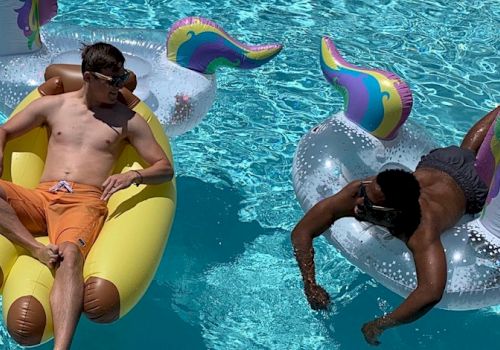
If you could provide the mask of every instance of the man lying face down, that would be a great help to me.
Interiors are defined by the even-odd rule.
[[[351,217],[385,227],[396,237],[402,240],[412,253],[417,273],[417,287],[400,306],[385,316],[374,320],[363,325],[362,331],[367,342],[373,345],[379,345],[378,337],[384,330],[405,323],[411,322],[422,316],[441,300],[445,287],[447,268],[445,254],[440,239],[441,234],[455,225],[465,213],[478,214],[483,207],[487,196],[489,184],[485,184],[478,175],[474,166],[476,155],[490,127],[499,116],[500,106],[481,119],[468,131],[460,147],[454,146],[436,149],[423,157],[413,173],[402,170],[386,170],[373,177],[351,182],[336,194],[321,201],[309,210],[292,231],[291,240],[304,283],[304,289],[308,302],[313,309],[325,309],[330,301],[328,293],[316,283],[314,261],[313,239],[319,236],[337,220],[343,217]]]

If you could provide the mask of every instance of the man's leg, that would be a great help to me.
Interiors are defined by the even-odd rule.
[[[32,234],[22,223],[13,207],[7,201],[7,191],[0,185],[0,233],[13,243],[25,248],[32,256],[48,266],[49,268],[53,268],[59,257],[57,247],[51,244],[46,246],[35,240]],[[17,208],[21,212],[31,217],[31,221],[36,222],[36,227],[29,228],[34,232],[42,233],[47,229],[41,224],[44,220],[35,207],[36,197],[22,197],[28,190],[20,188],[14,193],[22,196],[18,198],[19,202],[23,203],[24,208]],[[7,186],[13,186],[13,184],[7,184],[3,182]]]
[[[465,136],[461,144],[461,148],[470,149],[477,155],[479,149],[489,130],[491,126],[496,119],[500,111],[500,106],[498,106],[493,110],[491,111],[482,118],[471,127]]]
[[[84,258],[77,245],[69,242],[64,242],[59,245],[60,253],[62,257],[60,264],[55,273],[55,279],[50,298],[54,327],[55,342],[54,349],[58,350],[63,349],[69,349],[82,309],[84,285],[83,280],[83,272]]]

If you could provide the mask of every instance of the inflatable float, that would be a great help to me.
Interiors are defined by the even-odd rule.
[[[295,192],[303,209],[307,210],[323,198],[333,195],[348,183],[356,179],[362,179],[389,168],[400,168],[413,171],[422,156],[438,146],[426,133],[415,125],[406,123],[412,104],[412,96],[409,87],[395,74],[379,70],[356,67],[343,59],[331,40],[324,37],[321,46],[321,66],[326,79],[341,91],[344,98],[344,110],[316,126],[301,139],[294,157],[292,173]],[[482,163],[480,171],[488,174],[482,177],[491,185],[486,206],[478,217],[467,215],[452,229],[445,232],[441,238],[447,256],[447,283],[443,297],[437,307],[456,310],[476,309],[500,303],[500,199],[498,195],[500,184],[500,122],[492,126],[478,154],[478,164]],[[324,235],[349,261],[391,290],[405,297],[416,287],[416,271],[411,253],[403,242],[393,237],[385,228],[350,218],[344,218],[336,222]]]
[[[43,72],[48,65],[60,63],[80,64],[81,60],[79,51],[82,42],[87,43],[103,41],[118,47],[125,54],[127,67],[136,73],[138,82],[135,94],[148,105],[157,116],[169,136],[179,135],[191,129],[198,124],[211,106],[215,97],[216,89],[215,71],[222,66],[244,69],[256,68],[268,62],[282,50],[281,44],[249,45],[240,42],[228,34],[219,26],[210,20],[199,17],[188,17],[173,23],[165,38],[165,31],[146,29],[97,29],[48,23],[40,32],[37,26],[41,21],[21,19],[27,16],[35,17],[36,13],[18,12],[22,4],[19,0],[6,0],[5,4],[1,5],[0,20],[2,27],[11,24],[9,31],[15,33],[23,39],[18,46],[26,50],[20,51],[18,47],[6,48],[0,51],[0,103],[12,109],[32,90],[43,82]],[[37,51],[28,49],[25,37],[17,24],[11,23],[16,16],[26,30],[39,36],[43,46]],[[44,23],[54,14],[54,0],[24,0],[24,7],[28,3],[37,4],[40,11],[43,5],[48,8],[39,12],[45,14]],[[189,101],[184,108],[177,108],[184,100]]]
[[[174,217],[176,201],[175,180],[161,185],[150,185],[132,186],[113,195],[108,202],[109,214],[98,239],[88,255],[84,268],[85,291],[84,296],[84,313],[95,322],[111,322],[126,314],[138,301],[150,284],[163,253]],[[0,235],[0,272],[2,283],[0,287],[3,297],[3,316],[9,333],[21,345],[35,345],[50,339],[53,333],[49,296],[53,280],[53,274],[47,267],[28,255],[5,238]],[[43,170],[48,140],[47,131],[43,128],[38,128],[7,143],[4,154],[4,170],[2,178],[30,188],[36,187]],[[173,163],[169,142],[160,123],[146,104],[127,91],[122,91],[122,99],[135,111],[146,119],[160,145]],[[32,101],[44,95],[67,92],[61,78],[54,77],[28,95],[19,105],[13,114],[21,110]],[[131,146],[126,146],[114,169],[114,173],[126,172],[131,169],[141,169],[145,164]],[[40,241],[47,245],[48,239],[44,236]]]

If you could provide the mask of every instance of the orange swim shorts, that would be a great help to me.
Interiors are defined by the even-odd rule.
[[[23,225],[35,236],[48,235],[51,243],[58,244],[65,242],[71,242],[78,246],[85,258],[98,236],[107,216],[107,205],[105,201],[100,199],[102,192],[100,188],[94,186],[63,181],[46,182],[40,183],[36,189],[29,189],[0,179],[0,186],[6,194],[7,202],[12,206]]]

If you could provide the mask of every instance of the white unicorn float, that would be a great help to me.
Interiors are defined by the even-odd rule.
[[[323,38],[321,49],[321,66],[325,76],[344,96],[345,110],[316,126],[300,140],[293,162],[293,184],[298,199],[303,209],[308,210],[322,199],[334,194],[351,181],[373,175],[388,168],[414,169],[422,155],[437,147],[436,143],[415,125],[405,124],[412,106],[412,95],[408,86],[395,74],[379,70],[356,67],[343,59],[329,38]],[[454,228],[445,232],[441,238],[447,259],[447,283],[443,297],[437,307],[456,310],[475,309],[500,304],[500,187],[500,124],[498,120],[491,128],[478,153],[477,161],[478,171],[490,188],[485,208],[477,218],[466,214]],[[416,272],[411,253],[402,241],[393,237],[385,228],[350,218],[337,221],[324,235],[347,259],[388,288],[404,297],[411,293],[416,287]]]
[[[81,60],[79,51],[81,44],[102,41],[115,45],[123,52],[126,58],[126,66],[137,75],[137,86],[134,92],[142,100],[155,112],[169,136],[179,135],[191,129],[199,123],[213,103],[215,97],[216,87],[215,71],[222,66],[244,69],[256,68],[268,62],[282,50],[281,44],[255,45],[246,45],[227,34],[221,27],[209,20],[199,17],[187,17],[174,23],[166,36],[164,31],[147,29],[100,29],[61,25],[47,22],[57,13],[57,0],[4,0],[0,6],[0,25],[6,38],[0,47],[0,104],[8,113],[18,104],[25,95],[44,81],[44,69],[52,64],[80,64]],[[48,23],[41,31],[40,25]],[[79,68],[75,68],[75,74],[79,74]]]

